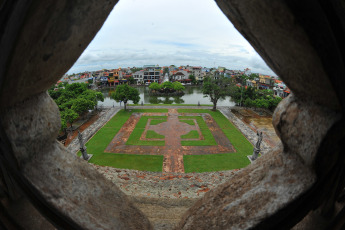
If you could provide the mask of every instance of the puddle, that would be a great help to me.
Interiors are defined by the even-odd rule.
[[[268,112],[262,111],[256,111],[251,109],[245,108],[233,108],[235,109],[231,109],[231,112],[237,116],[237,117],[250,126],[253,130],[257,131],[258,130],[262,131],[268,139],[268,143],[273,147],[280,143],[280,138],[276,135],[275,130],[272,124],[272,116],[273,115]]]

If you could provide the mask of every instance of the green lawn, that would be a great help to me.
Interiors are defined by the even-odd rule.
[[[178,113],[209,113],[214,119],[221,128],[224,133],[228,138],[236,150],[238,152],[232,153],[221,154],[203,155],[184,155],[184,165],[186,173],[191,172],[202,172],[215,171],[228,170],[242,168],[250,164],[247,155],[251,155],[253,150],[253,146],[243,135],[222,113],[218,111],[214,111],[203,109],[178,109]]]
[[[128,119],[132,113],[136,112],[140,113],[144,112],[153,113],[151,112],[165,113],[169,111],[166,109],[133,109],[129,111],[120,110],[109,122],[100,129],[88,143],[86,143],[88,153],[93,155],[90,162],[98,165],[140,170],[162,172],[163,156],[159,155],[142,155],[122,154],[106,153],[104,151],[113,138]],[[246,167],[249,163],[247,156],[252,154],[253,147],[237,128],[230,122],[218,111],[215,112],[210,110],[202,109],[178,109],[178,113],[209,113],[215,120],[221,128],[224,133],[229,139],[237,151],[236,153],[217,154],[207,155],[188,155],[184,156],[184,160],[185,172],[201,172],[227,170]],[[152,126],[152,121],[159,123],[164,121],[167,117],[162,115],[160,119],[155,116],[150,116],[154,118],[150,123]],[[138,123],[138,129],[144,129],[146,124],[144,120]],[[197,124],[201,127],[200,128],[207,126],[204,121]],[[188,120],[185,116],[180,119]],[[196,119],[194,117],[188,116],[188,118]],[[198,120],[203,118],[199,116]]]
[[[197,104],[145,104],[142,106],[197,106]],[[141,104],[127,104],[127,106],[141,106]],[[200,104],[200,106],[214,106],[211,104]]]
[[[183,123],[190,124],[188,125],[193,125],[194,127],[195,124],[193,120],[180,120],[182,119],[178,120]]]
[[[167,117],[164,118],[166,119],[152,120],[151,119],[150,125],[156,125],[167,121]]]
[[[113,138],[118,132],[123,125],[128,119],[132,113],[137,112],[139,113],[144,112],[158,112],[165,113],[169,111],[166,109],[132,109],[131,111],[127,111],[121,110],[108,122],[95,134],[93,138],[89,140],[86,144],[88,153],[94,155],[89,162],[94,164],[118,168],[137,169],[135,170],[149,171],[162,172],[163,156],[157,155],[142,155],[120,154],[108,153],[104,152],[104,151]]]
[[[164,139],[165,137],[166,136],[157,133],[153,130],[147,130],[146,134],[146,138],[151,139]]]
[[[197,139],[199,138],[199,134],[197,130],[191,130],[188,134],[182,135],[181,134],[181,139]]]
[[[130,135],[126,143],[126,145],[132,145],[151,146],[163,146],[165,145],[165,141],[163,140],[140,140],[140,138],[145,129],[147,123],[150,118],[152,123],[153,120],[160,120],[164,122],[168,119],[167,118],[166,116],[141,116],[140,119],[137,124],[133,131]]]
[[[195,119],[198,124],[199,127],[204,139],[202,140],[197,140],[181,141],[181,145],[184,146],[206,146],[217,145],[217,144],[213,136],[206,123],[201,116],[179,116],[179,119],[182,120]]]

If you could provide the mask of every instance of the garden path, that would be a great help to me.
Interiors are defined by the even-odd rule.
[[[217,145],[211,146],[181,146],[181,140],[180,136],[186,134],[192,130],[200,130],[197,124],[194,126],[183,123],[178,120],[178,113],[176,109],[169,109],[168,113],[132,114],[132,115],[123,126],[107,147],[105,151],[106,152],[132,154],[160,155],[164,155],[163,164],[163,172],[184,172],[183,155],[192,155],[215,154],[235,152],[235,150],[216,122],[214,120],[209,114],[190,114],[194,116],[202,116],[211,132],[215,138]],[[157,116],[168,115],[168,121],[154,126],[148,125],[147,124],[146,129],[150,126],[154,131],[165,136],[165,146],[150,146],[126,145],[127,140],[134,129],[141,116],[146,116],[144,115]]]

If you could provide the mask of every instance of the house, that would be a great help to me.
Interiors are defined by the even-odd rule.
[[[141,71],[138,71],[134,73],[132,74],[134,75],[132,75],[135,80],[137,83],[138,84],[143,84],[144,82],[144,70],[139,70]]]
[[[272,89],[274,86],[274,80],[271,76],[265,75],[263,75],[259,74],[259,81],[258,88],[261,89]]]
[[[153,82],[157,82],[158,83],[160,79],[160,67],[152,66],[145,68],[145,66],[144,65],[144,69],[143,80],[144,84],[149,84]],[[148,66],[147,64],[146,66]]]
[[[189,73],[187,71],[181,70],[180,71],[176,71],[171,77],[171,81],[180,81],[180,82],[182,81],[189,80],[188,82],[190,81],[189,77]]]

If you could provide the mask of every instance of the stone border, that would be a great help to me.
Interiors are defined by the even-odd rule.
[[[99,118],[92,124],[82,132],[84,140],[85,143],[91,139],[97,132],[100,129],[119,111],[123,108],[120,107],[113,107],[115,108],[105,109],[99,114]],[[77,138],[73,138],[75,139],[65,148],[73,153],[74,153],[78,152],[80,147],[79,142]]]
[[[239,119],[236,115],[231,112],[231,108],[234,108],[232,107],[218,107],[218,109],[228,120],[234,124],[236,128],[238,128],[241,132],[248,140],[248,141],[254,145],[256,144],[257,140],[257,135],[249,126]],[[261,147],[261,154],[265,154],[270,151],[272,150],[272,149],[266,141],[267,140],[263,139]]]

